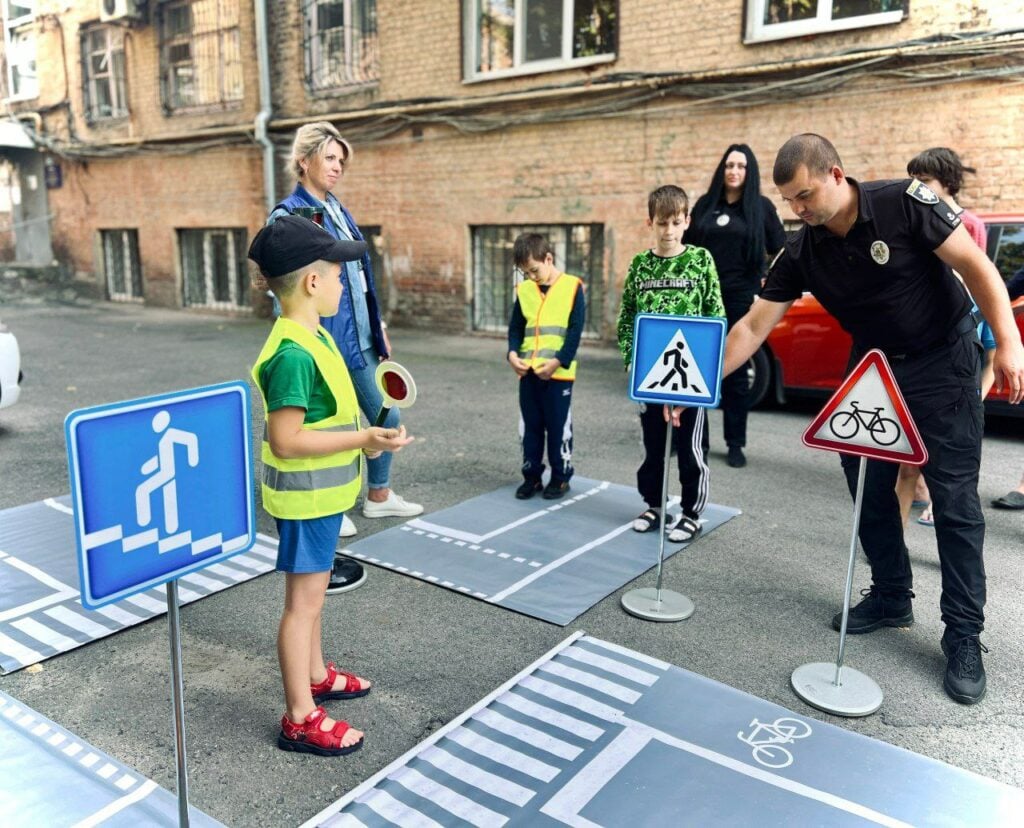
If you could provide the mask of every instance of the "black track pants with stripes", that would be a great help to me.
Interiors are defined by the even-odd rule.
[[[682,511],[692,518],[698,517],[707,504],[710,478],[707,456],[709,446],[706,411],[702,408],[687,408],[682,412],[681,425],[676,429],[677,435],[679,477],[682,488]],[[648,505],[655,508],[661,508],[665,445],[667,430],[662,404],[646,404],[641,406],[640,417],[645,457],[637,472],[638,491]]]

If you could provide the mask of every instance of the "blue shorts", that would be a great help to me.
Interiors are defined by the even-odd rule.
[[[299,574],[329,571],[332,567],[341,524],[344,512],[333,515],[312,519],[289,519],[275,518],[279,536],[279,543],[276,569],[280,571]]]

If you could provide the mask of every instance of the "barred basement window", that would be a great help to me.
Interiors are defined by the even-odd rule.
[[[379,50],[376,0],[303,0],[305,77],[308,87],[313,90],[329,89],[373,83],[379,79]]]
[[[164,108],[169,111],[241,101],[243,94],[242,61],[241,62],[238,0],[175,0],[158,6],[160,40],[162,97]]]
[[[94,122],[99,120],[125,117],[128,113],[126,87],[124,40],[124,28],[115,26],[105,26],[87,29],[81,37],[83,96],[87,121]]]
[[[143,297],[142,279],[137,230],[133,229],[100,230],[101,234],[108,299],[115,301],[141,301]]]
[[[747,12],[745,42],[757,42],[804,36],[819,33],[898,23],[906,16],[909,0],[746,0]]]
[[[585,284],[587,309],[584,330],[584,337],[595,338],[601,336],[601,321],[603,317],[603,225],[516,225],[471,227],[473,285],[472,320],[473,330],[501,332],[507,331],[509,317],[515,296],[515,288],[524,276],[513,263],[513,246],[515,238],[522,233],[533,232],[543,234],[554,248],[555,266],[563,271],[580,277]]]
[[[464,60],[467,81],[558,70],[610,61],[615,57],[618,20],[617,0],[463,0],[464,26]]]
[[[203,307],[226,310],[248,309],[248,280],[246,272],[246,232],[242,229],[183,229],[178,231],[184,294],[184,305],[192,307]]]

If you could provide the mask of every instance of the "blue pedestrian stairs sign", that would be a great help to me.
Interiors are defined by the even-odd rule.
[[[248,383],[233,382],[73,411],[64,420],[83,606],[94,609],[144,591],[252,548],[256,540],[251,429],[251,401]]]
[[[638,402],[661,403],[691,407],[717,407],[720,400],[720,389],[726,330],[726,320],[713,318],[655,314],[639,314],[635,320],[632,360],[630,374],[630,398]]]

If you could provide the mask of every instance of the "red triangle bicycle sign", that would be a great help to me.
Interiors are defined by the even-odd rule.
[[[928,454],[884,354],[874,348],[858,363],[803,434],[802,441],[806,446],[882,460],[920,466],[927,462]]]

